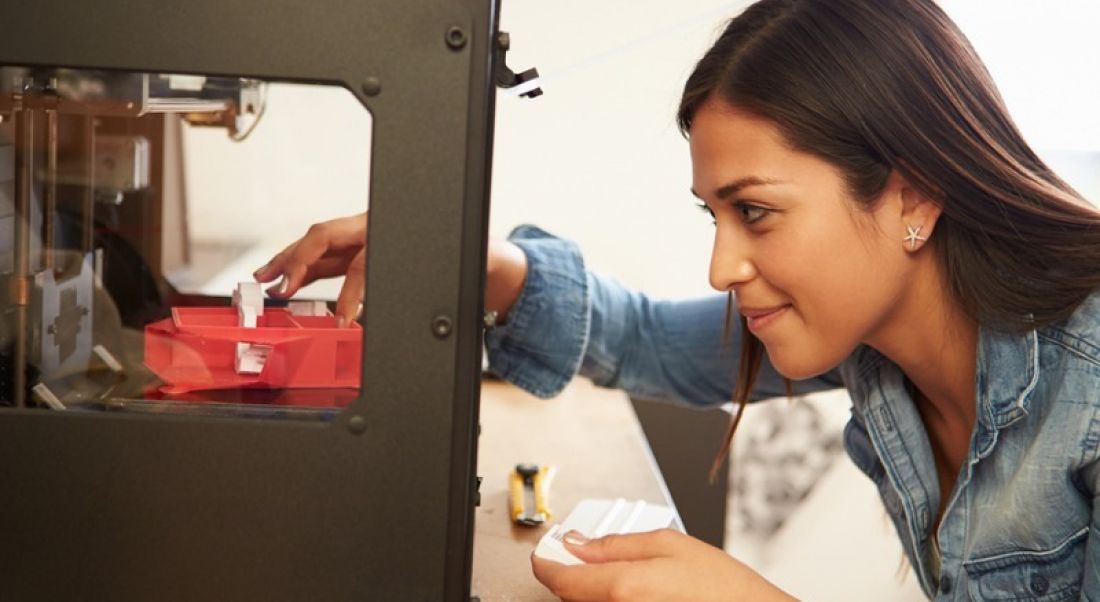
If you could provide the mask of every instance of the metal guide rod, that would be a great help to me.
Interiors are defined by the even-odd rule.
[[[15,341],[12,398],[16,408],[26,407],[26,374],[28,350],[28,311],[30,292],[29,280],[30,264],[31,191],[33,180],[34,126],[34,112],[20,109],[13,112],[15,131],[15,203],[14,278],[12,282],[12,301],[15,308]]]

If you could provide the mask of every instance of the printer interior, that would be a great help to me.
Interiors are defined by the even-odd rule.
[[[217,128],[230,143],[242,143],[264,120],[269,83],[258,79],[69,69],[1,67],[0,72],[0,290],[11,291],[13,302],[0,309],[0,403],[16,407],[72,410],[205,413],[265,418],[324,419],[356,398],[354,388],[193,385],[172,390],[147,366],[148,324],[171,318],[174,308],[228,305],[231,289],[203,290],[199,285],[226,263],[226,252],[214,253],[195,237],[188,210],[183,138],[192,128]],[[198,344],[173,341],[176,353],[197,353]]]

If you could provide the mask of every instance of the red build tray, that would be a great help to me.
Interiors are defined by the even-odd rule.
[[[337,328],[335,316],[308,316],[292,315],[284,308],[265,308],[263,315],[258,317],[256,328],[240,328],[237,308],[232,307],[178,307],[172,309],[172,317],[145,326],[145,364],[165,382],[164,393],[173,394],[206,389],[245,388],[359,388],[360,382],[362,328],[354,321],[347,327]],[[237,342],[270,346],[271,350],[259,374],[238,374],[235,368]]]

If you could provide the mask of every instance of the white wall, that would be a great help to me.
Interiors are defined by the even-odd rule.
[[[535,65],[545,77],[544,96],[531,100],[502,94],[498,105],[492,231],[503,236],[517,223],[532,222],[580,242],[589,265],[626,283],[660,295],[686,295],[710,291],[706,276],[713,228],[690,194],[691,174],[687,145],[675,127],[675,114],[685,78],[726,20],[749,3],[708,0],[602,0],[597,11],[590,0],[568,0],[550,3],[527,0],[505,1],[501,26],[512,33],[511,65],[518,70]]]
[[[243,142],[232,142],[223,128],[184,127],[184,159],[189,220],[194,238],[199,241],[223,241],[253,243],[278,240],[280,248],[298,236],[311,223],[364,210],[369,186],[371,115],[346,89],[336,87],[275,84],[267,87],[266,110],[253,132]]]
[[[941,0],[941,4],[968,37],[989,70],[1002,93],[1013,117],[1033,146],[1048,150],[1100,152],[1100,44],[1096,38],[1097,25],[1100,21],[1100,3],[1095,0],[999,0],[995,3],[981,0]]]
[[[1049,165],[1095,205],[1100,203],[1100,44],[1096,38],[1096,27],[1100,20],[1100,3],[1095,0],[999,0],[995,3],[979,0],[941,0],[942,5],[968,37],[994,78],[1013,118],[1028,141]]]

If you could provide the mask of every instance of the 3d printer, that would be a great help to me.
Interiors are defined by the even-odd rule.
[[[440,0],[296,3],[285,0],[197,1],[181,5],[124,0],[85,4],[48,0],[5,7],[0,32],[0,471],[0,600],[456,600],[469,598],[476,456],[482,298],[495,85],[514,85],[534,74],[512,75],[503,62],[508,39],[497,28],[498,4],[492,0]],[[368,276],[356,387],[289,391],[278,387],[222,387],[172,396],[147,366],[146,325],[170,318],[173,307],[226,306],[229,301],[187,291],[171,276],[201,263],[190,238],[181,136],[195,128],[221,128],[230,139],[242,139],[265,120],[268,86],[282,82],[342,87],[367,109],[372,120]],[[199,311],[187,319],[213,320]]]

